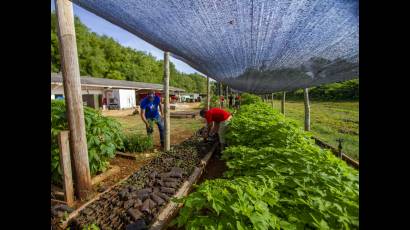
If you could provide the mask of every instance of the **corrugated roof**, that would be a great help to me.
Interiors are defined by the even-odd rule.
[[[93,86],[110,87],[114,88],[133,89],[146,89],[159,90],[163,90],[163,85],[161,84],[138,82],[122,80],[118,80],[103,78],[98,78],[86,76],[81,76],[81,84],[84,85]],[[51,73],[51,83],[63,83],[61,74],[57,73]],[[170,86],[170,90],[172,91],[176,91],[185,92],[185,90],[183,89]]]

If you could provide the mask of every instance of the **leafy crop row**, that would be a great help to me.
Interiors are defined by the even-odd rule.
[[[228,169],[225,173],[225,178],[205,181],[191,194],[184,201],[184,206],[174,223],[187,229],[358,229],[358,181],[358,172],[326,150],[321,149],[312,142],[309,135],[291,121],[262,103],[257,103],[243,106],[231,121],[226,139],[230,145],[223,153],[222,157],[227,163]]]
[[[88,107],[84,107],[84,115],[86,131],[86,135],[88,148],[88,154],[91,174],[93,175],[99,172],[105,171],[108,165],[108,159],[113,158],[115,155],[117,149],[123,149],[123,136],[120,124],[116,121],[107,117],[102,116],[98,111]],[[62,178],[60,166],[60,161],[57,137],[58,133],[63,130],[68,130],[68,126],[66,113],[66,109],[64,101],[53,100],[51,104],[51,174],[52,182],[57,184],[61,183]]]

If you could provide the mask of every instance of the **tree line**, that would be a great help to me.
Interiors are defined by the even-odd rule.
[[[163,61],[157,59],[149,53],[136,50],[132,48],[123,46],[110,37],[103,35],[99,35],[93,32],[82,23],[78,17],[75,17],[75,27],[77,43],[77,47],[81,76],[87,76],[123,80],[162,84],[163,80]],[[206,93],[206,78],[196,73],[192,74],[183,73],[177,70],[172,62],[170,62],[170,85],[175,87],[184,88],[187,92]],[[59,41],[57,35],[57,20],[55,12],[51,12],[51,72],[60,72],[60,68]]]

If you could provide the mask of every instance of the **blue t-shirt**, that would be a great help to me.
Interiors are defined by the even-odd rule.
[[[160,102],[160,98],[159,96],[155,96],[153,101],[152,102],[148,99],[149,97],[147,96],[141,101],[140,106],[141,110],[144,109],[145,109],[145,116],[147,119],[150,118],[155,118],[159,116],[158,105],[159,107]]]

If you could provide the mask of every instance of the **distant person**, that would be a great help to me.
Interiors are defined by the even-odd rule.
[[[164,114],[163,112],[163,108],[160,102],[161,102],[161,98],[158,96],[152,91],[150,91],[148,95],[142,100],[140,104],[141,112],[141,117],[146,126],[146,128],[148,136],[152,136],[154,129],[153,127],[155,122],[157,124],[160,136],[160,141],[162,149],[164,146],[164,127],[163,118],[160,116]],[[160,109],[161,115],[159,112]]]
[[[240,108],[240,104],[242,104],[240,102],[241,98],[240,100],[240,95],[238,94],[235,98],[235,108],[238,109]]]
[[[234,98],[232,94],[228,97],[229,104],[229,108],[232,108],[233,106],[233,100]]]
[[[225,137],[224,139],[227,124],[231,118],[232,117],[230,113],[222,109],[218,108],[213,108],[209,110],[203,109],[199,112],[201,117],[206,119],[207,124],[206,131],[204,134],[205,139],[215,134],[216,133],[218,133],[219,141],[221,145],[222,149],[226,146]]]

